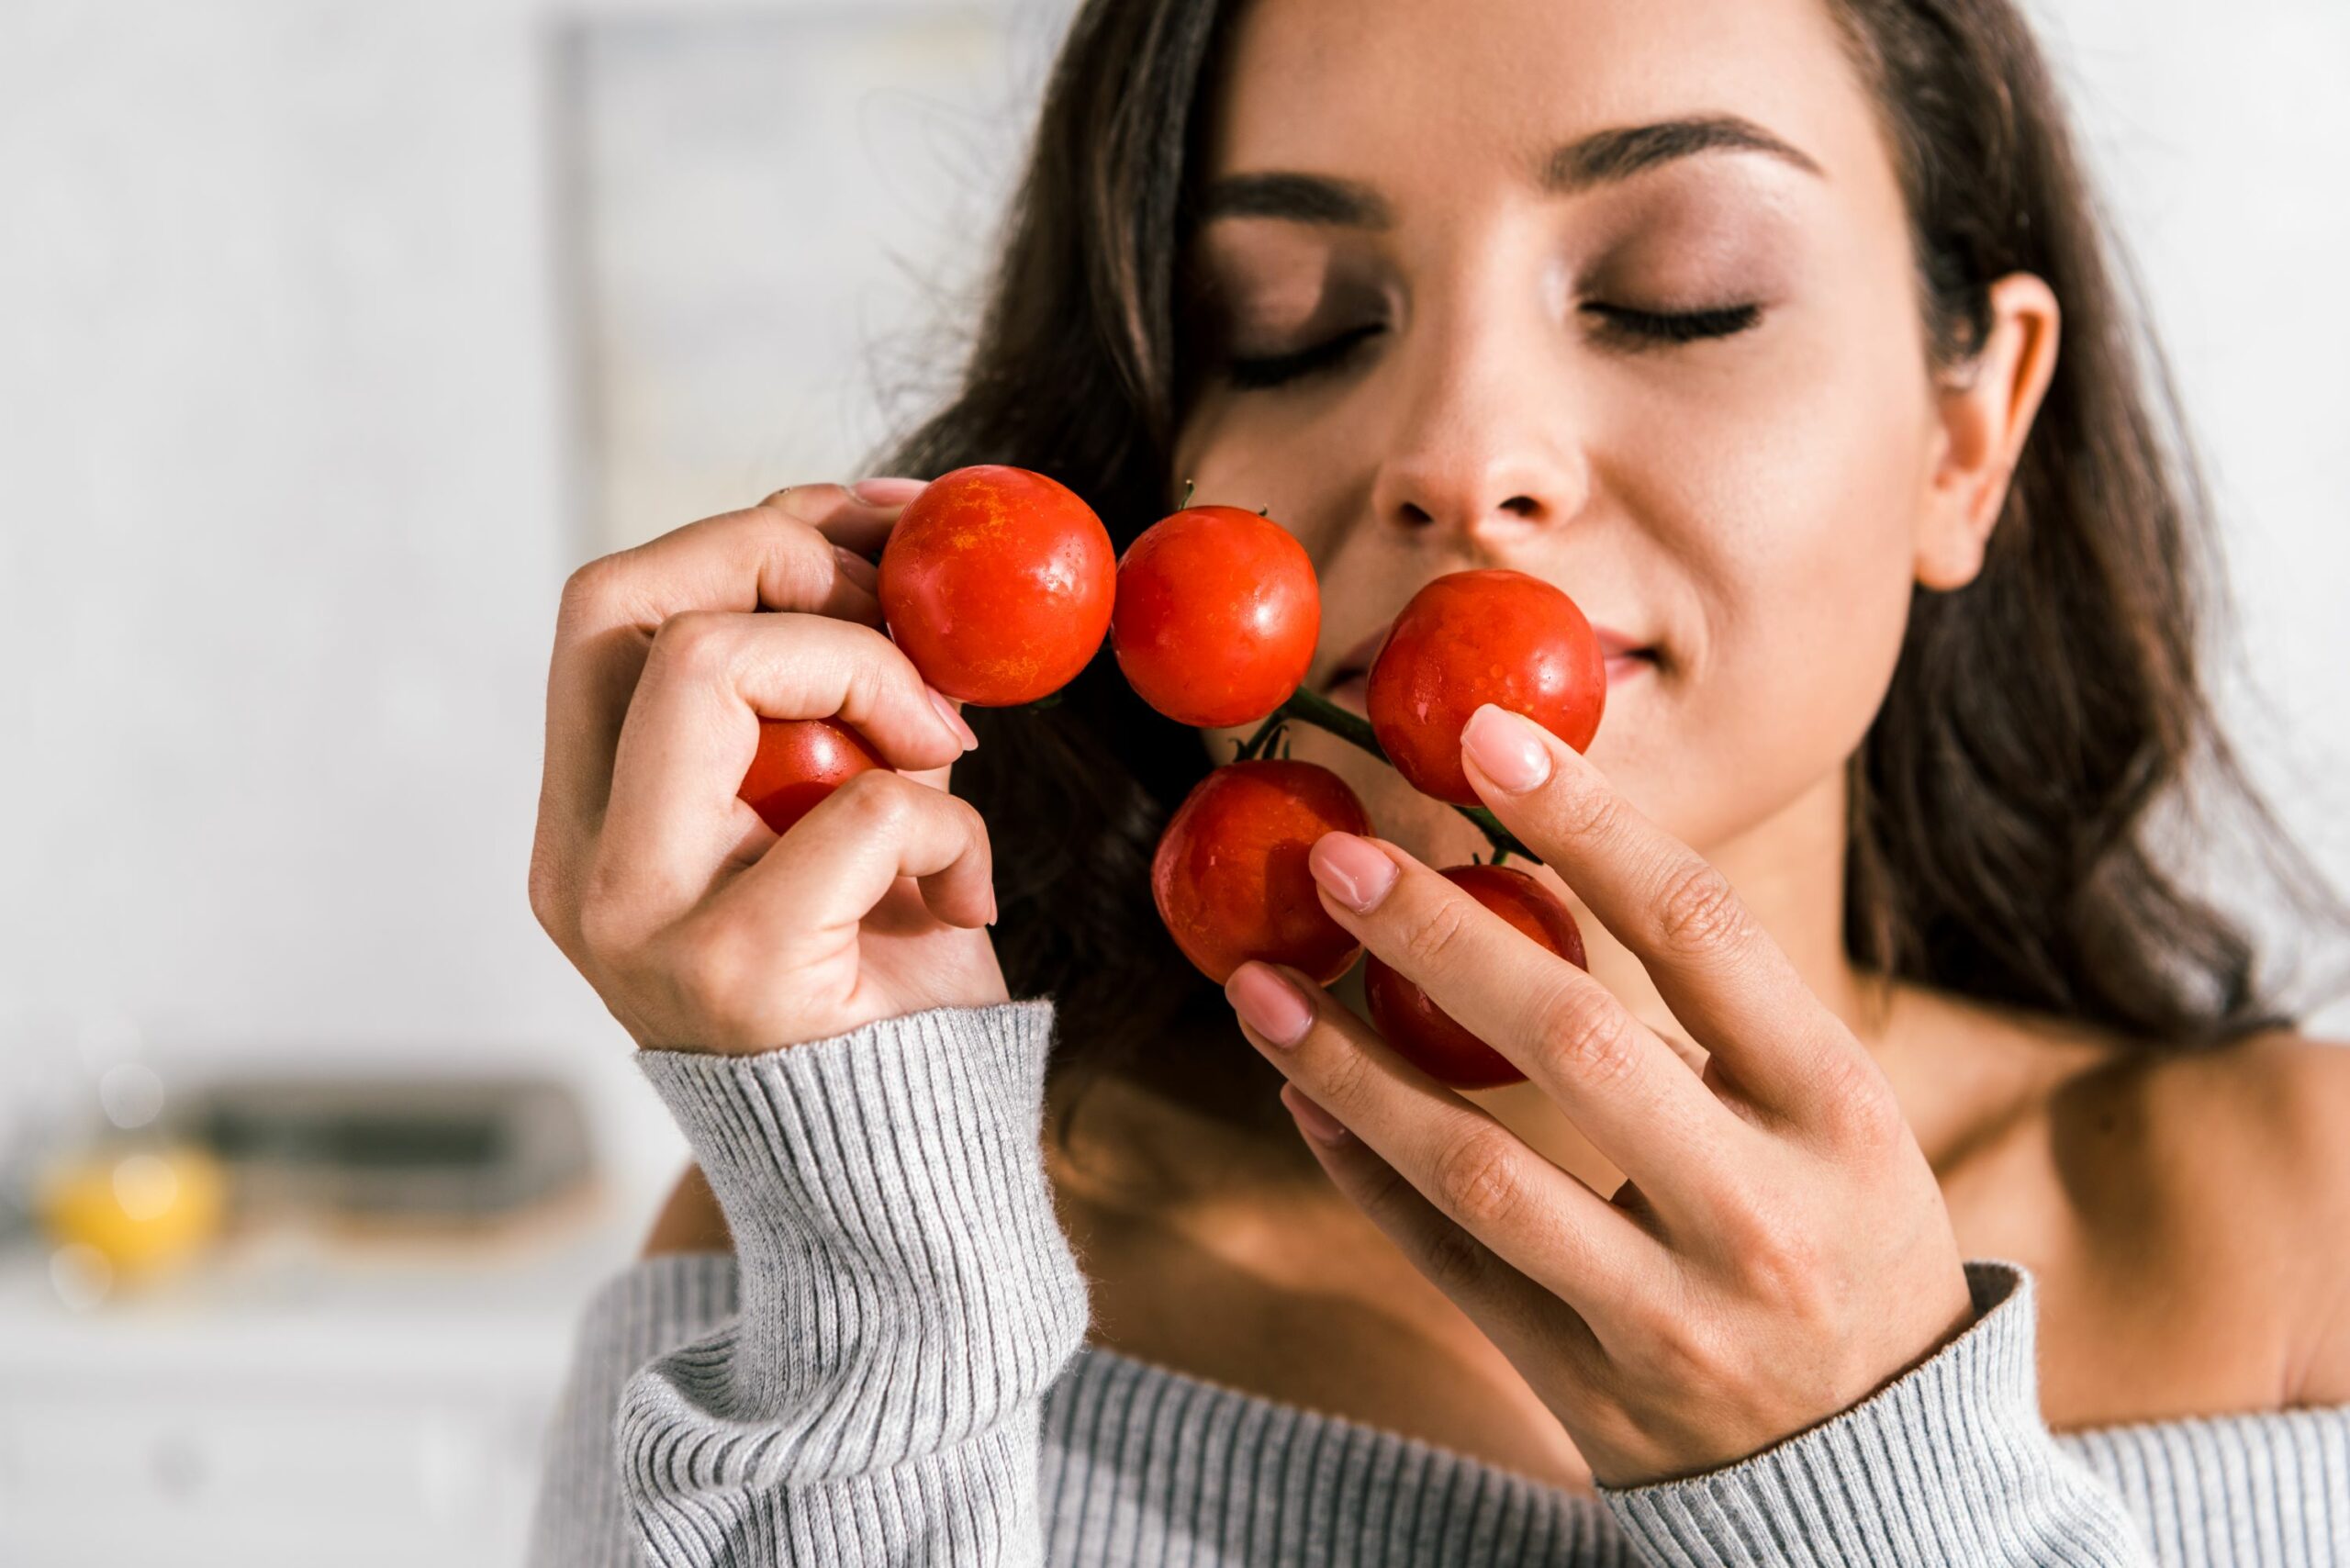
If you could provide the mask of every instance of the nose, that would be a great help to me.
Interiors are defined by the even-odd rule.
[[[1481,322],[1470,323],[1457,310],[1450,324],[1428,319],[1404,371],[1399,413],[1382,459],[1371,496],[1375,516],[1407,532],[1437,531],[1479,551],[1554,525],[1582,510],[1588,480],[1555,347],[1559,328],[1524,300],[1485,308]]]

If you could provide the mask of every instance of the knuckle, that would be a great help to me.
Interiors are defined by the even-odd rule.
[[[1834,1098],[1839,1135],[1849,1145],[1866,1156],[1879,1159],[1891,1156],[1909,1144],[1912,1135],[1897,1100],[1880,1085],[1873,1082]]]
[[[1736,1348],[1722,1320],[1722,1309],[1714,1291],[1683,1271],[1675,1270],[1659,1299],[1639,1315],[1638,1333],[1625,1337],[1628,1350],[1622,1370],[1635,1382],[1686,1388],[1722,1388],[1730,1381],[1729,1373]]]
[[[1370,1057],[1349,1046],[1327,1053],[1314,1083],[1305,1087],[1313,1098],[1329,1109],[1344,1125],[1354,1126],[1371,1091],[1373,1070]]]
[[[834,791],[842,810],[853,817],[856,831],[880,841],[893,841],[906,831],[917,803],[910,792],[915,786],[900,775],[887,769],[874,768],[853,776]]]
[[[1443,972],[1450,968],[1460,954],[1460,946],[1471,924],[1464,898],[1449,895],[1438,899],[1425,915],[1404,937],[1404,952],[1414,969],[1423,972]]]
[[[1778,1311],[1807,1313],[1820,1287],[1823,1261],[1815,1238],[1780,1216],[1772,1216],[1748,1226],[1739,1257],[1739,1267],[1750,1295],[1772,1304]]]
[[[770,532],[765,538],[763,577],[771,577],[778,583],[780,595],[786,602],[818,602],[818,596],[831,585],[834,573],[834,557],[832,544],[811,522],[794,515],[770,523]]]
[[[1818,1081],[1809,1100],[1830,1137],[1842,1148],[1866,1154],[1886,1154],[1897,1148],[1909,1137],[1906,1118],[1875,1066],[1856,1050],[1838,1050],[1827,1055],[1818,1070]]]
[[[941,808],[947,812],[957,825],[960,834],[977,852],[983,861],[991,861],[991,842],[984,817],[975,806],[961,798],[942,790],[932,790],[940,797]]]
[[[1695,952],[1732,945],[1745,935],[1749,915],[1726,877],[1712,866],[1701,862],[1675,873],[1657,902],[1655,917],[1659,935],[1669,946],[1683,952]]]
[[[1505,1224],[1518,1212],[1527,1196],[1520,1170],[1505,1136],[1491,1129],[1478,1129],[1452,1142],[1438,1154],[1432,1175],[1439,1205],[1461,1223],[1473,1227]]]
[[[857,622],[833,622],[850,649],[848,676],[849,698],[867,711],[879,711],[893,702],[902,704],[926,723],[932,717],[923,677],[905,652],[882,631]]]
[[[1641,1338],[1643,1371],[1651,1380],[1668,1387],[1693,1388],[1719,1388],[1727,1380],[1725,1361],[1708,1316],[1701,1313],[1673,1313],[1651,1320],[1648,1333]]]
[[[685,610],[666,619],[654,636],[652,657],[666,669],[688,676],[711,676],[722,671],[726,662],[733,618],[723,611]]]
[[[1620,804],[1617,797],[1606,788],[1594,787],[1568,790],[1559,801],[1557,825],[1571,840],[1604,840],[1614,836],[1620,823]]]
[[[570,573],[562,588],[561,604],[565,615],[594,610],[620,600],[628,574],[623,553],[598,557],[582,565]]]
[[[1549,1055],[1567,1076],[1594,1088],[1605,1088],[1628,1078],[1639,1057],[1631,1020],[1606,998],[1578,993],[1562,1000],[1554,1007],[1546,1036]]]

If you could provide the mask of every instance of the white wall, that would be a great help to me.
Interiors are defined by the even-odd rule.
[[[2338,0],[2262,0],[2225,6],[2191,0],[2025,0],[2041,25],[2126,243],[2133,252],[2215,493],[2236,604],[2235,638],[2217,650],[2216,670],[2231,725],[2261,782],[2339,890],[2350,887],[2350,623],[2340,600],[2350,574],[2350,493],[2343,483],[2343,456],[2350,451],[2350,317],[2340,299],[2343,258],[2350,247],[2350,7]],[[2275,909],[2245,910],[2283,952],[2301,935]],[[2350,1037],[2350,998],[2312,1016],[2314,1032]],[[2308,955],[2310,974],[2343,969],[2339,947]]]
[[[572,547],[557,300],[552,296],[543,66],[532,15],[518,6],[18,5],[0,14],[0,183],[9,239],[0,246],[0,471],[6,482],[0,698],[0,989],[19,1053],[137,1034],[162,1066],[218,1053],[466,1058],[480,1052],[624,1068],[616,1029],[534,925],[523,898],[550,615]]]
[[[585,545],[568,423],[575,410],[551,226],[546,6],[17,1],[0,17],[0,1026],[17,1069],[80,1037],[109,1051],[135,1033],[164,1064],[225,1051],[539,1060],[579,1070],[638,1174],[674,1154],[602,1009],[533,925],[522,892],[540,745],[540,687],[556,586]],[[2350,623],[2333,602],[2350,563],[2337,461],[2350,420],[2350,325],[2334,297],[2350,234],[2343,148],[2350,142],[2350,10],[2334,0],[2282,0],[2221,8],[2178,0],[2049,0],[2061,46],[2139,251],[2221,486],[2258,690],[2274,711],[2252,715],[2256,759],[2345,882],[2350,840],[2333,823],[2350,724]],[[853,272],[871,257],[840,247],[832,262]]]

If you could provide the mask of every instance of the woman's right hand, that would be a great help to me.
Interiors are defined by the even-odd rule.
[[[550,675],[544,772],[530,880],[532,912],[642,1047],[745,1053],[778,1049],[934,1005],[1001,1002],[1008,993],[984,926],[995,918],[989,838],[976,810],[946,791],[948,766],[974,743],[953,705],[929,687],[885,633],[869,562],[919,481],[792,487],[747,510],[705,520],[581,567],[564,587]],[[854,777],[778,838],[737,795],[766,718],[838,717],[866,737],[893,767]]]

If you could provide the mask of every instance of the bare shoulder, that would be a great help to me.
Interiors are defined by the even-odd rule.
[[[2051,1107],[2060,1162],[2073,1165],[2074,1191],[2116,1222],[2115,1232],[2169,1260],[2168,1274],[2193,1270],[2248,1314],[2257,1313],[2278,1339],[2281,1403],[2290,1406],[2350,1403],[2350,1250],[2342,1241],[2350,1235],[2350,1047],[2277,1030],[2200,1052],[2123,1052],[2065,1086]]]

